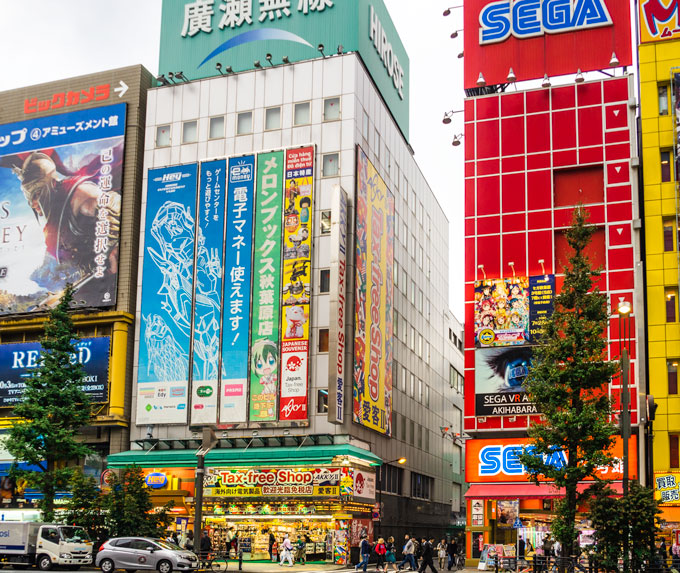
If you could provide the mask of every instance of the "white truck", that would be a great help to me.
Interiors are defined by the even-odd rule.
[[[77,570],[83,565],[91,565],[92,559],[93,545],[84,529],[80,527],[55,524],[48,524],[33,522],[21,522],[1,521],[0,526],[0,565],[12,565],[16,568],[35,565],[41,570],[46,571],[56,566],[72,570]]]

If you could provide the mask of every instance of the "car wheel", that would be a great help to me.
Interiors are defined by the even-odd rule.
[[[102,560],[99,567],[103,573],[111,573],[115,570],[115,566],[114,562],[110,559],[105,559],[103,560]]]
[[[52,561],[48,555],[43,554],[38,557],[37,564],[38,568],[42,571],[48,571],[52,569]]]
[[[157,568],[160,573],[171,573],[173,569],[172,566],[171,562],[167,560],[163,560],[158,563],[158,564]]]

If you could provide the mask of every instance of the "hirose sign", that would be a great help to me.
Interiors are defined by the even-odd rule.
[[[464,18],[465,40],[465,88],[476,88],[480,72],[487,85],[507,83],[507,77],[511,67],[519,81],[540,78],[545,75],[555,76],[608,68],[612,53],[616,53],[621,66],[630,65],[632,61],[630,30],[631,26],[628,3],[617,0],[467,0]]]

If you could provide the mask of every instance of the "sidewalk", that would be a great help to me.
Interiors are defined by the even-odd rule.
[[[344,566],[335,565],[330,563],[315,562],[304,565],[295,564],[293,567],[287,565],[281,566],[277,563],[265,562],[255,562],[243,561],[242,571],[249,573],[273,573],[285,571],[290,571],[296,573],[306,572],[308,573],[335,572],[339,573],[343,572],[350,573],[354,571],[354,565]],[[228,571],[229,573],[238,571],[238,562],[230,559]],[[370,564],[367,569],[367,573],[376,573],[375,564]],[[466,568],[459,573],[473,573],[477,568]],[[441,573],[448,573],[446,569],[442,570],[438,569]],[[211,573],[208,569],[207,573]]]

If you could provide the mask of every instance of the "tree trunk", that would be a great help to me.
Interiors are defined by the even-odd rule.
[[[52,459],[47,459],[47,472],[45,472],[43,483],[43,501],[42,505],[43,517],[43,521],[50,523],[54,521],[54,501],[56,493],[55,474],[55,461]]]

